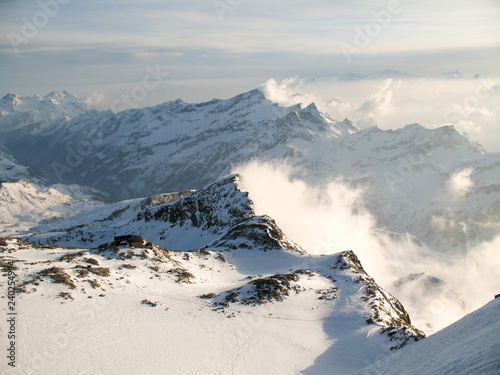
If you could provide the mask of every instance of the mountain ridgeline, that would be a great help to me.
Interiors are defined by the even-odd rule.
[[[0,177],[2,181],[12,181],[13,177],[37,176],[48,183],[78,184],[100,190],[117,200],[121,200],[200,188],[230,173],[234,167],[251,160],[285,162],[296,169],[300,178],[313,185],[318,185],[339,177],[352,186],[365,189],[364,204],[377,221],[377,227],[400,233],[407,232],[442,250],[451,250],[493,238],[499,229],[491,224],[500,221],[500,183],[495,176],[500,175],[500,155],[486,152],[477,144],[451,126],[429,130],[415,123],[396,130],[384,130],[374,127],[361,130],[350,120],[336,121],[318,110],[315,104],[304,107],[300,104],[286,108],[271,102],[257,89],[228,99],[191,104],[178,100],[142,109],[131,109],[119,112],[89,110],[86,103],[65,92],[27,98],[9,94],[0,101],[0,138],[5,156],[0,154],[0,162],[9,164]],[[454,196],[453,176],[468,173],[470,188]],[[461,207],[457,207],[456,200],[460,200]]]

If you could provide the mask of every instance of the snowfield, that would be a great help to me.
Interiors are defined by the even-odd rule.
[[[10,259],[15,261],[20,293],[17,298],[19,363],[14,370],[2,364],[4,374],[104,373],[113,374],[187,374],[266,374],[331,373],[331,365],[340,374],[348,374],[373,361],[381,354],[421,339],[425,336],[409,324],[409,318],[397,300],[382,290],[367,276],[353,253],[343,253],[336,256],[313,258],[278,248],[267,251],[252,249],[219,252],[208,250],[185,252],[168,250],[155,246],[151,249],[107,246],[93,249],[72,249],[53,246],[33,246],[21,241],[3,238],[0,243],[2,268]],[[281,273],[269,273],[271,265],[279,265]]]

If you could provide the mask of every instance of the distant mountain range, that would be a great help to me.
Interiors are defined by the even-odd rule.
[[[231,172],[234,167],[249,160],[284,161],[298,169],[300,177],[315,186],[340,176],[353,186],[365,188],[365,205],[375,217],[379,228],[399,233],[407,232],[425,241],[429,246],[443,250],[460,249],[494,237],[499,232],[500,208],[500,154],[485,152],[482,147],[451,126],[431,130],[414,123],[397,130],[384,131],[374,127],[361,130],[349,120],[336,121],[319,111],[314,103],[306,107],[299,105],[285,108],[271,102],[257,89],[230,99],[191,104],[179,100],[143,109],[132,109],[117,113],[88,110],[71,95],[53,93],[43,99],[39,97],[22,98],[14,96],[17,110],[0,117],[0,139],[11,164],[0,178],[6,181],[13,180],[8,174],[17,173],[23,178],[36,174],[49,183],[78,184],[100,190],[117,200],[151,196],[156,194],[200,188]],[[70,118],[66,108],[79,109],[81,114]],[[12,95],[1,100],[12,103]],[[33,101],[42,105],[34,110]],[[467,188],[457,186],[465,181]],[[22,107],[30,110],[22,113]]]

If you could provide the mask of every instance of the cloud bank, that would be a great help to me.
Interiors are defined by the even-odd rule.
[[[363,200],[364,190],[350,188],[340,177],[322,186],[312,186],[299,179],[292,178],[293,168],[280,163],[262,163],[255,161],[234,168],[233,172],[241,174],[243,178],[242,188],[248,192],[257,214],[266,214],[274,218],[284,233],[310,254],[331,254],[346,250],[353,250],[360,258],[366,271],[381,285],[400,299],[409,311],[415,325],[428,333],[432,333],[448,325],[489,301],[498,291],[500,255],[497,250],[500,245],[500,237],[481,244],[461,254],[445,255],[428,248],[406,233],[397,234],[379,230],[375,226],[376,220],[364,207]],[[451,178],[461,195],[470,186],[467,182],[471,171],[465,170]]]

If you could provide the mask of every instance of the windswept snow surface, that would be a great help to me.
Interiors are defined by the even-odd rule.
[[[379,361],[369,365],[355,374],[362,375],[373,375],[377,374],[390,375],[411,375],[415,374],[424,375],[450,374],[457,375],[498,375],[500,371],[500,298],[497,298],[478,310],[471,313],[455,323],[422,341],[386,357]]]
[[[17,240],[0,238],[0,265],[5,271],[7,262],[14,261],[19,289],[16,301],[18,316],[18,355],[16,368],[8,368],[3,357],[0,362],[2,374],[80,374],[85,373],[122,374],[297,374],[301,373],[330,374],[334,367],[337,374],[349,374],[384,353],[423,339],[423,334],[410,324],[409,317],[400,303],[376,284],[365,272],[352,251],[324,257],[306,256],[297,251],[283,249],[279,240],[266,231],[256,234],[250,226],[248,232],[253,233],[254,243],[246,241],[247,247],[234,250],[221,245],[188,252],[169,250],[158,247],[142,248],[117,247],[110,244],[91,249],[64,248],[55,246],[34,246]],[[5,333],[7,321],[2,319],[0,326]],[[6,281],[1,279],[0,286],[4,289]],[[261,248],[262,242],[267,242],[269,247]],[[0,301],[7,302],[2,294]]]

